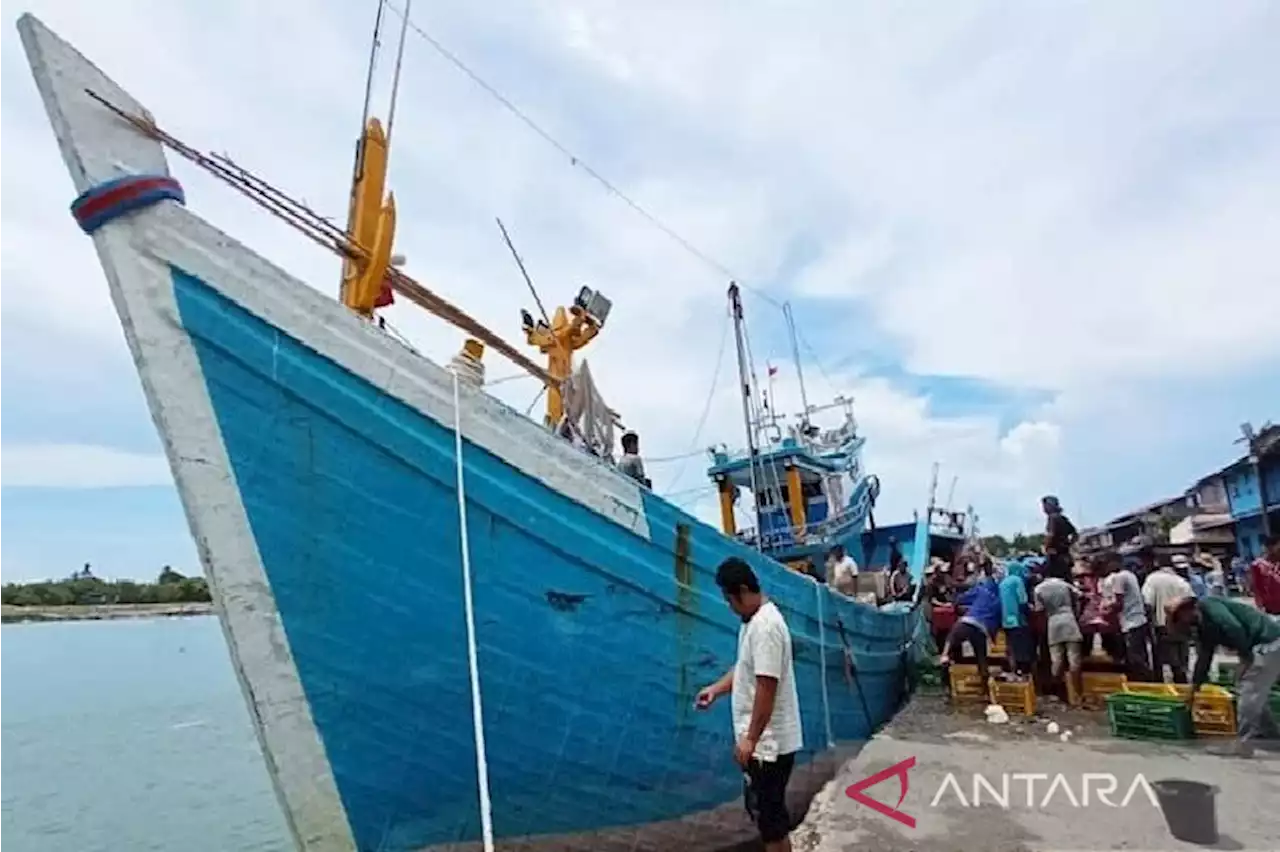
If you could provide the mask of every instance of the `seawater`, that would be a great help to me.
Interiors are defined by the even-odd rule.
[[[182,850],[186,852],[285,852],[293,847],[263,762],[216,617],[191,618],[4,625],[0,630],[0,666],[3,682],[0,734],[2,829],[6,852],[119,852],[123,850]]]

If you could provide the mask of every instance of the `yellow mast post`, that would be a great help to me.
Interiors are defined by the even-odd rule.
[[[723,476],[718,479],[719,498],[723,533],[729,536],[736,536],[736,521],[733,502],[736,488],[727,476]]]
[[[524,329],[528,343],[547,356],[547,372],[553,380],[547,387],[546,424],[553,428],[557,427],[564,415],[563,383],[572,375],[573,354],[594,339],[601,329],[602,321],[595,318],[581,305],[576,303],[567,310],[563,307],[556,307],[549,325],[545,322],[534,323],[526,316]]]
[[[363,253],[363,257],[349,258],[344,261],[340,298],[347,307],[366,317],[372,316],[391,262],[396,223],[394,194],[386,195],[386,183],[389,147],[388,139],[378,118],[371,118],[364,129],[359,145],[359,164],[353,184],[347,232],[351,240]]]
[[[806,518],[805,506],[802,491],[800,472],[797,466],[793,464],[786,469],[789,504],[792,524],[795,529],[797,537],[802,533],[805,526]]]

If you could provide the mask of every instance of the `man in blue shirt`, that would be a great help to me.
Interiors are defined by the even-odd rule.
[[[958,597],[956,601],[957,605],[966,609],[949,636],[940,661],[941,665],[948,666],[964,642],[969,642],[974,652],[980,678],[985,688],[989,679],[988,656],[988,644],[1001,623],[1002,616],[998,586],[992,576],[990,563],[983,566],[983,574],[973,586]]]

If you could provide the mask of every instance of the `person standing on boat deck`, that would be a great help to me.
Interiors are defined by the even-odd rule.
[[[791,634],[777,606],[762,594],[756,575],[745,561],[732,557],[719,564],[715,580],[732,611],[741,618],[736,665],[721,678],[697,693],[696,708],[707,709],[720,697],[730,693],[735,742],[734,759],[743,770],[746,781],[745,805],[756,823],[767,852],[790,852],[790,819],[784,797],[797,752],[804,746],[794,670]]]
[[[1045,574],[1069,581],[1072,561],[1070,552],[1077,539],[1077,530],[1061,509],[1060,502],[1056,496],[1049,495],[1042,498],[1041,502],[1042,510],[1046,517],[1044,552],[1047,562]]]
[[[1166,607],[1169,624],[1185,636],[1194,630],[1196,638],[1197,658],[1187,702],[1191,707],[1197,691],[1208,679],[1211,664],[1217,648],[1222,647],[1237,653],[1241,666],[1238,681],[1238,739],[1232,750],[1237,756],[1250,757],[1256,740],[1271,740],[1273,747],[1280,746],[1280,728],[1269,707],[1269,696],[1272,688],[1280,678],[1280,623],[1248,604],[1221,597],[1185,597],[1170,601]]]
[[[900,550],[897,538],[891,535],[889,538],[890,551],[889,558],[889,569],[891,572],[900,566],[905,564],[905,560]]]
[[[629,430],[622,435],[621,442],[623,453],[618,465],[620,471],[646,487],[651,487],[651,481],[647,478],[642,460],[639,454],[639,438],[636,432]]]
[[[852,597],[856,592],[856,580],[859,570],[857,563],[846,552],[842,545],[837,544],[832,547],[828,555],[828,568],[827,573],[829,586],[842,594]]]

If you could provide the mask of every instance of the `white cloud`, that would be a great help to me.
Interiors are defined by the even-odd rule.
[[[104,446],[66,444],[4,445],[0,453],[0,483],[7,487],[38,487],[82,489],[173,485],[173,480],[167,460],[163,455],[130,452]]]
[[[852,370],[829,386],[811,377],[815,396],[853,390],[868,443],[868,463],[885,481],[885,512],[902,516],[923,503],[933,460],[960,478],[956,503],[975,503],[991,529],[1034,524],[1035,496],[1062,487],[1062,449],[1077,433],[1117,427],[1097,414],[1098,385],[1128,389],[1139,406],[1144,379],[1174,370],[1210,377],[1280,359],[1271,318],[1280,314],[1274,250],[1280,219],[1266,191],[1280,180],[1273,46],[1280,31],[1273,7],[1238,2],[1225,11],[1188,5],[1177,15],[1134,4],[1027,10],[1005,4],[828,6],[800,15],[771,3],[708,6],[562,2],[430,8],[418,19],[542,124],[654,212],[776,297],[822,297],[825,340],[894,340],[908,369],[1044,388],[1059,400],[1006,429],[997,416],[939,416],[926,397]],[[724,316],[724,280],[611,197],[411,34],[391,168],[402,220],[399,247],[421,281],[516,339],[518,308],[531,301],[492,224],[503,217],[546,300],[562,302],[587,281],[616,301],[609,328],[588,353],[606,396],[643,434],[647,452],[658,457],[690,450]],[[51,0],[29,4],[190,143],[224,152],[340,220],[363,82],[368,9],[344,4],[224,2],[215,16],[198,4],[139,2],[98,7]],[[6,318],[67,339],[71,364],[125,351],[94,253],[67,217],[70,188],[13,32],[5,33],[3,255]],[[322,290],[335,289],[336,262],[225,188],[179,164],[192,208]],[[460,334],[408,305],[387,314],[428,356],[445,361],[459,346]],[[730,353],[700,446],[742,435]],[[748,297],[757,360],[788,357],[776,310]],[[495,390],[523,408],[535,388],[513,381]],[[698,484],[703,462],[693,459],[676,490]],[[393,49],[385,49],[378,95],[385,97]],[[794,269],[797,243],[813,248],[805,268]],[[682,465],[654,467],[660,489]],[[138,51],[134,33],[156,34]]]

